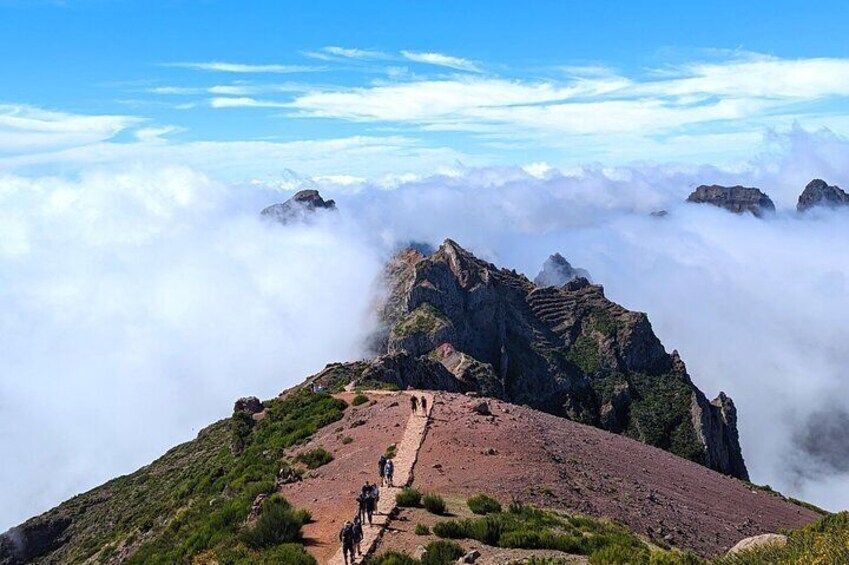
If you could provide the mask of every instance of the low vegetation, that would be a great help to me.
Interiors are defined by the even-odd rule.
[[[210,560],[236,565],[252,563],[291,563],[297,565],[314,565],[315,561],[298,543],[301,525],[309,521],[309,514],[292,508],[284,499],[274,496],[266,500],[255,523],[248,527],[243,526],[257,495],[272,493],[283,450],[305,441],[323,427],[341,419],[346,404],[332,397],[303,390],[265,403],[265,417],[245,428],[246,420],[237,414],[202,431],[196,440],[174,448],[157,461],[133,474],[113,480],[91,493],[76,498],[83,502],[89,496],[102,497],[109,492],[109,505],[89,504],[84,520],[93,520],[85,539],[75,539],[76,552],[65,555],[65,561],[81,561],[94,556],[98,560],[108,559],[123,538],[137,539],[138,548],[125,562],[144,564],[188,563],[200,555]],[[242,448],[235,453],[229,448],[235,434],[240,438]]]
[[[427,525],[423,524],[417,524],[415,528],[415,534],[421,536],[425,536],[430,534],[430,529]]]
[[[396,504],[400,507],[418,507],[421,505],[422,493],[414,488],[406,487],[396,494]]]
[[[570,554],[588,555],[591,565],[651,565],[655,555],[663,555],[673,559],[679,559],[679,555],[659,550],[652,553],[650,547],[626,528],[610,522],[579,516],[569,516],[541,510],[535,507],[513,504],[507,512],[494,512],[480,518],[444,521],[436,524],[432,529],[433,533],[441,538],[454,539],[473,539],[490,546],[517,549],[543,549],[560,551]],[[687,562],[681,560],[668,562],[682,565]]]
[[[405,315],[392,329],[393,336],[401,338],[413,335],[419,333],[429,334],[441,328],[448,326],[450,322],[443,313],[430,303],[423,303],[411,312]]]
[[[501,512],[502,508],[499,502],[493,498],[483,494],[478,494],[467,499],[467,505],[472,512],[476,514],[483,515]]]
[[[440,540],[429,543],[425,548],[425,551],[420,561],[404,553],[396,552],[388,552],[378,556],[369,560],[369,565],[451,565],[456,562],[458,558],[464,555],[462,548],[455,542]]]
[[[782,547],[773,546],[750,550],[716,560],[716,565],[759,565],[765,563],[778,565],[813,564],[830,564],[849,563],[849,512],[842,512],[823,517],[819,521],[788,533],[788,544]]]
[[[397,449],[395,444],[390,444],[386,449],[384,456],[387,459],[392,459],[395,457],[396,453],[396,449]]]
[[[316,469],[331,462],[334,458],[333,455],[324,448],[318,447],[298,454],[295,459],[295,461],[302,463],[310,469]]]
[[[354,396],[351,402],[352,406],[358,406],[366,403],[370,400],[365,394],[359,393]]]
[[[426,494],[422,499],[422,504],[426,510],[437,515],[444,515],[446,511],[446,504],[444,500],[441,496],[434,494]]]

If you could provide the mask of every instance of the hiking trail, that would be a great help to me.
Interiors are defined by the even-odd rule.
[[[388,527],[396,511],[396,495],[406,486],[411,486],[414,476],[413,472],[429,423],[434,401],[432,393],[419,391],[402,391],[401,396],[405,397],[414,396],[427,398],[427,413],[423,415],[420,406],[416,414],[410,413],[402,439],[396,446],[396,454],[394,458],[394,487],[380,487],[380,496],[372,525],[363,524],[362,556],[355,557],[354,563],[359,564],[375,550],[378,542]],[[345,565],[341,546],[332,559],[328,561],[328,565]],[[366,391],[365,394],[386,394],[385,391]]]

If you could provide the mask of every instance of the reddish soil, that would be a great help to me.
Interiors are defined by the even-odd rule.
[[[334,460],[326,465],[307,473],[302,482],[284,486],[280,491],[293,505],[309,509],[315,521],[304,528],[308,550],[322,563],[329,561],[339,548],[337,537],[344,521],[356,515],[356,497],[365,481],[379,482],[377,461],[389,445],[399,442],[403,434],[410,411],[409,401],[400,395],[368,394],[374,402],[348,408],[343,419],[323,429],[308,443],[290,451],[292,455],[317,447],[322,447],[334,454]],[[338,395],[350,403],[354,393]],[[346,445],[341,441],[348,436],[353,440]],[[355,425],[362,420],[364,425]]]
[[[743,538],[800,526],[818,519],[818,514],[755,489],[742,482],[636,441],[527,408],[489,400],[493,416],[481,416],[470,410],[478,400],[450,393],[437,393],[430,426],[415,469],[415,485],[421,489],[460,499],[479,492],[490,494],[506,505],[512,497],[546,507],[612,519],[650,538],[707,556],[721,554]]]

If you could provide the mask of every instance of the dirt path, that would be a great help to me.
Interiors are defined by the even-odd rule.
[[[404,486],[408,486],[412,483],[414,476],[414,469],[428,426],[429,420],[433,405],[433,394],[419,391],[403,392],[405,396],[413,395],[427,398],[427,414],[423,414],[420,406],[417,414],[411,414],[407,422],[403,437],[396,447],[396,454],[394,458],[394,486],[381,488],[377,511],[372,525],[364,524],[364,538],[361,544],[363,555],[358,557],[354,563],[361,563],[364,556],[369,555],[375,548],[380,538],[386,530],[396,510],[395,498],[397,494]],[[327,565],[345,565],[344,557],[340,548]],[[369,391],[369,394],[376,394],[380,391]]]

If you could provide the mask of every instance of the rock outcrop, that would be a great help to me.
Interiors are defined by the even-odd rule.
[[[775,212],[775,207],[769,196],[757,188],[739,186],[701,185],[687,197],[687,202],[695,203],[708,203],[725,209],[738,214],[749,212],[758,217],[763,217],[765,214]]]
[[[559,288],[539,287],[520,274],[480,260],[449,239],[431,256],[405,254],[397,266],[389,293],[394,305],[383,310],[389,333],[381,357],[357,370],[360,380],[378,380],[402,387],[411,386],[461,392],[471,391],[529,406],[615,432],[625,434],[737,477],[747,478],[736,430],[736,413],[730,399],[722,395],[712,405],[692,382],[676,352],[669,355],[654,334],[646,314],[627,310],[607,299],[601,286],[593,285],[585,278],[574,279]]]
[[[336,210],[335,200],[324,200],[317,190],[302,190],[284,202],[271,205],[261,211],[261,216],[265,218],[285,224],[306,220],[317,211],[322,210]]]
[[[591,281],[589,273],[584,269],[574,267],[559,253],[555,253],[548,258],[543,265],[542,269],[534,279],[534,284],[541,287],[559,287],[576,278],[584,278]]]
[[[849,206],[849,195],[839,187],[829,185],[824,181],[820,179],[814,179],[805,187],[804,191],[800,194],[797,205],[797,210],[801,213],[815,207],[824,207],[833,208],[845,206]]]

